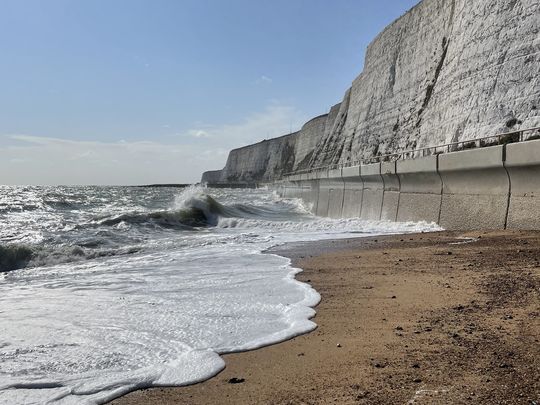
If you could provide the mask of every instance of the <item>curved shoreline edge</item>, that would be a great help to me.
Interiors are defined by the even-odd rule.
[[[214,378],[193,386],[177,388],[155,388],[133,392],[110,403],[115,404],[186,404],[333,403],[428,403],[436,401],[447,403],[477,402],[528,403],[540,399],[540,343],[540,300],[540,233],[529,231],[499,231],[495,232],[443,232],[290,244],[276,249],[271,252],[291,257],[293,266],[305,269],[296,276],[300,281],[309,282],[323,296],[317,310],[316,321],[319,327],[312,333],[253,351],[224,355],[227,367]],[[473,243],[463,243],[459,237],[475,238]],[[228,383],[235,378],[242,383]]]

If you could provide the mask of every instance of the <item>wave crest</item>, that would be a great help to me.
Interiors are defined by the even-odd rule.
[[[32,258],[33,254],[32,249],[24,245],[18,245],[15,244],[11,245],[0,245],[0,272],[4,272],[14,270],[21,268],[26,267]]]
[[[205,193],[204,189],[197,187],[189,187],[176,198],[175,207],[171,210],[144,212],[131,212],[99,220],[98,225],[115,226],[123,223],[128,225],[149,226],[186,230],[193,230],[199,228],[220,226],[223,219],[234,218],[249,220],[280,221],[285,221],[307,215],[306,208],[292,202],[284,205],[282,200],[280,204],[257,205],[237,203],[222,204],[213,197]]]
[[[79,245],[53,246],[36,246],[17,244],[9,244],[5,245],[0,245],[0,273],[25,268],[47,266],[78,262],[103,257],[110,257],[120,255],[132,254],[138,252],[141,248],[134,246],[130,246],[114,249],[90,249]]]

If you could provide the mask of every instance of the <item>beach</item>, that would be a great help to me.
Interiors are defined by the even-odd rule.
[[[465,403],[532,404],[540,401],[540,232],[497,231],[493,232],[442,232],[289,244],[271,251],[291,258],[294,265],[304,270],[296,278],[312,285],[323,296],[315,318],[318,328],[313,332],[279,344],[248,352],[224,355],[226,369],[208,381],[187,387],[153,388],[134,392],[111,402],[116,405],[141,404],[383,404],[425,403],[434,404]]]

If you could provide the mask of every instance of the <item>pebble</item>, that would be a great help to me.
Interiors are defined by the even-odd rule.
[[[228,380],[229,385],[230,384],[237,384],[245,382],[245,380],[244,378],[240,378],[234,377]]]

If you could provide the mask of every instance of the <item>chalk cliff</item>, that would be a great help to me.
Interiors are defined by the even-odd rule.
[[[220,182],[229,183],[254,183],[268,181],[278,178],[286,173],[308,168],[318,144],[325,135],[329,135],[339,108],[339,104],[331,108],[330,113],[315,118],[304,124],[300,131],[277,138],[262,141],[256,144],[232,150],[229,155],[225,168],[220,173]],[[204,173],[202,182],[212,183],[216,176],[216,171]]]
[[[298,132],[231,151],[229,158],[219,177],[221,182],[262,182],[274,179],[290,171],[358,160],[399,151],[471,139],[540,125],[540,0],[424,0],[381,32],[368,47],[363,71],[353,82],[341,103],[333,107],[328,115],[318,117],[309,122]]]

